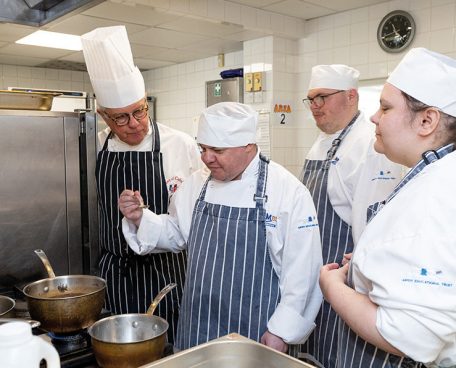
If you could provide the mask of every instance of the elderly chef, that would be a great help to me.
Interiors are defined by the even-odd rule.
[[[455,189],[456,185],[456,154],[454,150],[456,139],[456,60],[423,48],[410,50],[389,77],[382,91],[379,110],[371,119],[376,128],[375,149],[394,161],[412,168],[385,201],[372,207],[372,216],[356,247],[350,264],[341,268],[336,264],[325,265],[321,271],[321,284],[325,297],[342,319],[338,355],[338,367],[419,367],[421,362],[428,367],[456,367],[456,268],[453,263],[456,258],[456,228],[453,221],[456,211]]]
[[[172,343],[177,325],[178,309],[185,277],[186,253],[164,253],[140,257],[130,250],[121,231],[121,214],[118,209],[118,198],[123,188],[131,188],[140,192],[146,204],[158,214],[167,212],[169,198],[185,178],[201,167],[197,145],[191,137],[153,121],[149,117],[144,80],[139,70],[134,64],[125,26],[117,26],[97,29],[82,36],[83,51],[90,78],[97,100],[98,112],[104,119],[109,128],[99,133],[99,143],[102,148],[98,155],[96,170],[97,189],[100,215],[100,246],[101,250],[100,273],[107,282],[106,306],[113,313],[144,313],[154,297],[167,283],[175,282],[179,285],[158,305],[158,314],[170,323],[168,338]]]
[[[225,102],[216,104],[204,110],[200,117],[197,138],[201,151],[202,161],[208,166],[187,179],[173,197],[168,215],[158,215],[138,207],[140,200],[139,195],[130,190],[124,191],[119,200],[120,209],[124,215],[123,231],[131,248],[139,254],[148,254],[152,252],[188,250],[187,278],[181,308],[176,345],[178,349],[185,349],[233,332],[243,335],[283,352],[287,351],[288,344],[303,343],[314,327],[314,320],[322,300],[318,284],[319,265],[322,264],[320,238],[314,205],[308,191],[292,174],[276,163],[267,160],[259,151],[256,141],[257,113],[250,107],[241,103]]]
[[[308,96],[305,100],[312,113],[317,125],[321,132],[306,158],[302,175],[302,181],[312,194],[317,211],[323,250],[323,263],[342,263],[344,254],[353,252],[353,247],[366,224],[368,205],[384,199],[390,194],[401,177],[402,167],[390,161],[383,155],[375,152],[373,145],[375,140],[374,127],[358,108],[359,96],[357,92],[359,73],[356,69],[345,65],[336,64],[313,66],[311,74]],[[316,321],[317,326],[303,350],[311,355],[310,359],[316,364],[329,368],[334,366],[336,357],[337,327],[337,316],[325,301]]]

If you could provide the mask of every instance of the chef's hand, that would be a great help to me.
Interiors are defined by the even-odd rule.
[[[350,262],[353,253],[346,253],[348,254],[344,254],[343,257],[342,261],[342,265],[344,265]]]
[[[323,266],[320,270],[320,277],[319,281],[321,290],[326,300],[331,291],[331,289],[339,288],[341,284],[345,284],[349,268],[349,264],[348,263],[341,267],[336,263],[331,263]]]
[[[261,338],[261,343],[267,346],[279,351],[283,353],[286,353],[288,349],[288,344],[284,342],[281,338],[273,334],[268,331],[266,331]]]
[[[140,191],[135,191],[126,189],[121,193],[118,201],[118,205],[119,209],[124,216],[124,217],[133,222],[138,228],[143,214],[143,209],[139,207],[143,202],[143,200],[139,192]]]

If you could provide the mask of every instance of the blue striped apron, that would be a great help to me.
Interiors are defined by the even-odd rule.
[[[267,323],[277,306],[280,298],[279,281],[271,263],[266,236],[266,211],[263,204],[268,200],[265,194],[267,177],[268,160],[260,155],[258,180],[254,199],[256,203],[256,208],[240,208],[208,203],[204,200],[209,178],[204,185],[194,207],[191,227],[188,243],[188,271],[178,326],[176,348],[185,349],[234,332],[259,342],[267,327]]]
[[[147,310],[155,295],[167,284],[173,282],[178,284],[157,307],[156,314],[167,320],[170,326],[168,333],[168,342],[173,343],[177,325],[179,304],[185,279],[186,256],[185,252],[175,254],[170,252],[145,256],[138,256],[129,248],[122,233],[121,226],[122,215],[118,208],[118,199],[123,189],[132,189],[139,190],[142,196],[152,211],[158,214],[167,212],[168,204],[168,192],[164,175],[159,133],[157,125],[154,121],[151,125],[153,137],[152,150],[147,152],[128,151],[124,152],[112,152],[107,150],[108,142],[112,134],[107,137],[102,150],[98,154],[96,169],[97,190],[99,207],[100,239],[101,258],[99,264],[101,277],[107,281],[106,307],[114,314],[135,313],[143,313]]]
[[[343,254],[353,252],[353,242],[350,225],[343,221],[335,211],[329,199],[327,191],[329,171],[331,165],[337,164],[336,152],[347,135],[360,113],[358,112],[332,143],[325,160],[306,160],[301,177],[303,183],[309,190],[313,198],[317,213],[320,231],[322,246],[323,264],[334,263],[342,263]],[[324,301],[316,319],[316,327],[301,349],[305,356],[314,364],[328,368],[334,367],[337,355],[337,324],[338,317],[328,302]]]
[[[405,357],[400,357],[383,351],[368,343],[354,333],[343,320],[339,319],[339,341],[338,368],[353,368],[357,367],[362,368],[366,367],[377,368],[425,368],[424,364],[416,362],[409,358]],[[367,217],[369,221],[378,213],[385,204],[395,197],[398,192],[411,180],[429,164],[438,160],[453,151],[454,144],[450,144],[435,151],[427,151],[422,155],[423,159],[404,177],[385,201],[375,203],[368,208]],[[353,279],[351,270],[348,275],[347,284],[353,288]]]

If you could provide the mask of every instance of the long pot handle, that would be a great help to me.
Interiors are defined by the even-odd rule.
[[[152,316],[158,304],[163,298],[167,293],[177,286],[177,284],[175,283],[171,283],[167,285],[166,285],[157,295],[153,300],[151,304],[146,313],[147,314]]]
[[[55,278],[56,276],[50,263],[44,251],[40,249],[33,250],[38,256],[41,260],[44,265],[49,276],[49,278]]]

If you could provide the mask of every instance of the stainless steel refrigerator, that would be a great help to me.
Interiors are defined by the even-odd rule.
[[[95,176],[97,121],[94,112],[60,112],[42,111],[0,110],[0,291],[19,286],[31,281],[47,277],[44,267],[33,251],[39,248],[45,251],[57,275],[76,274],[95,274],[98,252],[98,223]]]

